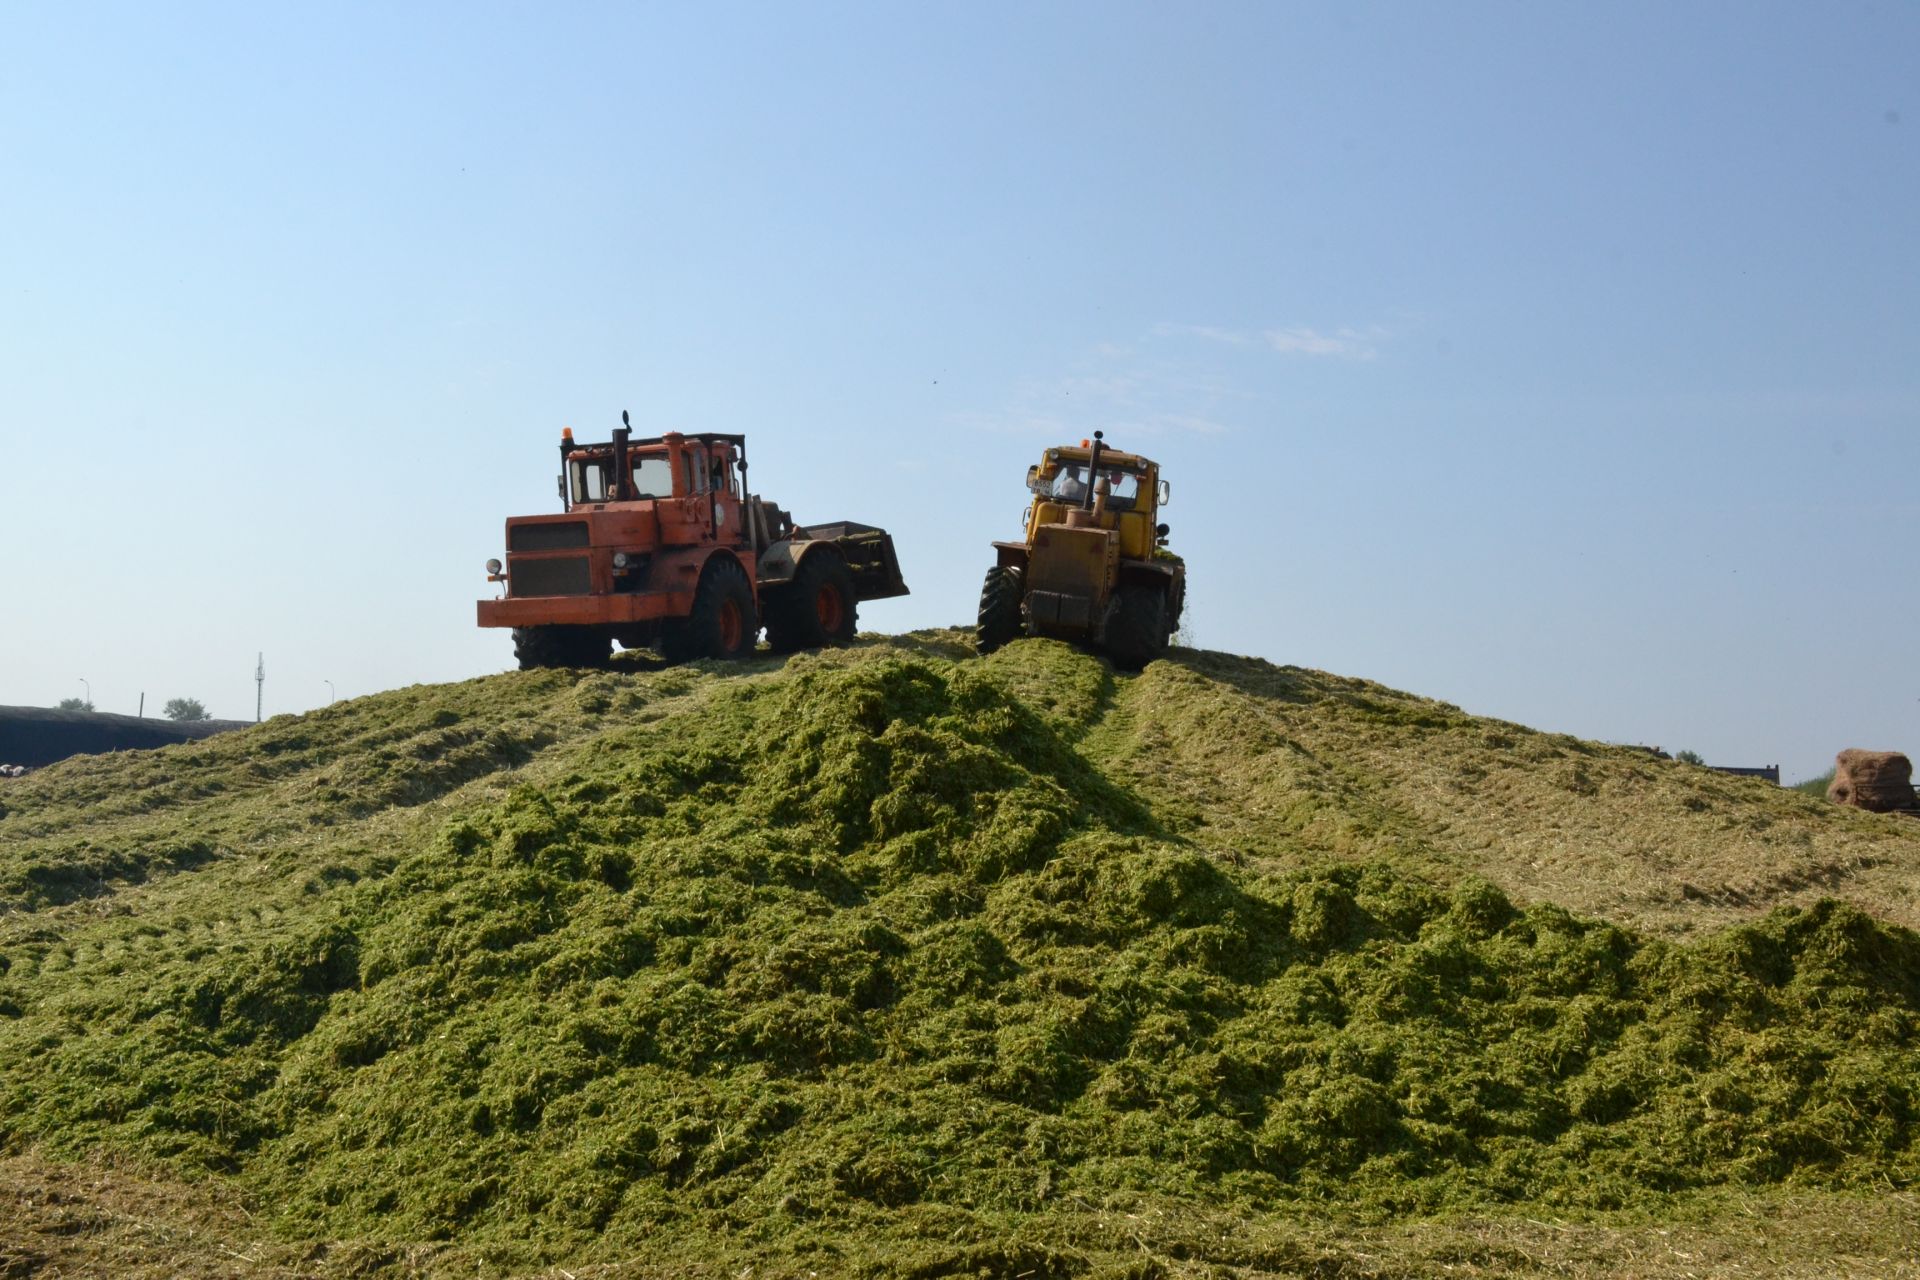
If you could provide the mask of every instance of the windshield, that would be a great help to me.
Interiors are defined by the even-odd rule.
[[[1139,477],[1131,472],[1103,469],[1098,478],[1096,488],[1103,483],[1107,488],[1107,507],[1118,510],[1130,510],[1134,508],[1139,492]]]
[[[609,500],[612,490],[611,457],[577,458],[570,463],[572,502],[577,503],[601,503]],[[633,496],[643,499],[671,496],[673,480],[667,457],[660,455],[634,455],[632,467]]]
[[[663,455],[636,456],[633,467],[633,482],[636,496],[640,498],[656,498],[672,496],[672,475],[667,457]]]
[[[1049,495],[1057,500],[1078,503],[1086,493],[1085,469],[1078,464],[1068,463],[1062,465],[1055,474],[1049,487]]]
[[[1079,463],[1067,462],[1061,464],[1050,481],[1042,480],[1036,484],[1035,491],[1056,501],[1072,504],[1081,502],[1087,493],[1088,473],[1087,467]],[[1104,486],[1108,507],[1118,510],[1131,510],[1137,505],[1141,478],[1133,472],[1103,467],[1095,476],[1096,492]]]

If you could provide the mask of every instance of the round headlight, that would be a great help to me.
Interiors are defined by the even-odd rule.
[[[612,558],[612,562],[615,568],[626,568],[629,562],[626,552],[616,552]]]
[[[502,569],[502,564],[500,560],[496,558],[491,558],[486,563],[486,570],[491,575],[498,575]]]

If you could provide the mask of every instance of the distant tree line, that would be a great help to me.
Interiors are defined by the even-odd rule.
[[[163,714],[169,719],[179,722],[205,721],[211,717],[200,699],[190,698],[172,698],[163,707]],[[57,705],[58,710],[93,712],[95,708],[91,701],[78,697],[70,697],[61,700]]]

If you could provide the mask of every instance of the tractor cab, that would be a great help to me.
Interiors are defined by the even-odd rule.
[[[1169,501],[1169,486],[1159,478],[1157,464],[1145,458],[1084,441],[1079,446],[1048,449],[1040,463],[1028,470],[1027,487],[1034,496],[1026,525],[1029,543],[1043,525],[1068,525],[1117,531],[1120,556],[1147,559],[1163,535],[1157,524],[1158,507]]]
[[[524,517],[509,521],[509,550],[514,550],[513,526],[539,524],[578,524],[584,517],[592,546],[607,545],[630,556],[644,555],[659,546],[733,545],[746,533],[744,437],[739,435],[666,433],[657,437],[633,439],[623,427],[610,443],[574,443],[570,430],[562,434],[559,488],[564,515]]]
[[[569,430],[562,442],[563,469],[559,489],[567,509],[611,503],[704,497],[739,499],[741,491],[737,473],[745,468],[744,437],[713,434],[685,435],[670,433],[660,437],[590,445],[574,444]]]

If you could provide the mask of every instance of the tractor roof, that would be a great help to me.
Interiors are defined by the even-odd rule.
[[[1134,454],[1103,445],[1101,452],[1102,465],[1110,464],[1117,469],[1157,468],[1157,464],[1142,455]],[[1059,446],[1048,450],[1048,456],[1059,461],[1086,464],[1091,461],[1091,446]]]
[[[708,432],[680,434],[680,439],[685,442],[732,444],[736,446],[744,446],[745,438],[744,434],[732,434]],[[665,436],[659,437],[635,438],[629,442],[633,445],[650,445],[666,443]]]
[[[701,432],[697,433],[668,433],[685,443],[728,444],[744,449],[745,438],[744,434]],[[667,436],[633,437],[628,442],[630,448],[661,445],[667,443]],[[612,449],[612,441],[577,443],[571,447],[578,450]]]

